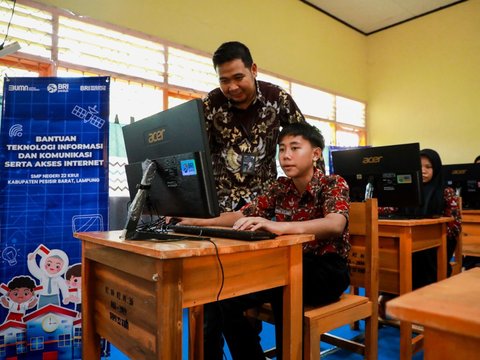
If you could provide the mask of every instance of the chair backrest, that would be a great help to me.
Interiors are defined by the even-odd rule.
[[[379,253],[378,234],[378,204],[376,198],[366,200],[366,202],[353,202],[350,206],[349,224],[350,240],[352,247],[349,256],[351,275],[351,285],[354,287],[361,287],[365,288],[365,294],[371,301],[378,302]]]

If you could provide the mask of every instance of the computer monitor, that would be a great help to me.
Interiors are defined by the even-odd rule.
[[[410,208],[419,207],[422,202],[422,182],[419,143],[410,143],[396,145],[359,148],[332,152],[332,158],[334,173],[343,177],[349,185],[351,201],[363,201],[367,198],[372,197],[377,198],[379,206],[385,207]]]
[[[203,110],[203,105],[201,99],[195,99],[122,127],[129,164],[126,167],[127,180],[132,202],[140,189],[146,193],[143,209],[143,213],[160,216],[208,218],[218,216],[220,212],[217,197]],[[140,186],[145,168],[147,159],[153,161],[154,170],[147,186]]]
[[[462,200],[462,209],[480,209],[480,164],[467,163],[465,164],[451,164],[443,166],[444,185],[454,188],[458,196],[461,196]]]

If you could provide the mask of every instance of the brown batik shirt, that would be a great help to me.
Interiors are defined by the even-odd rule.
[[[204,109],[219,203],[222,211],[230,211],[242,204],[241,199],[249,203],[258,194],[266,190],[277,177],[276,163],[275,159],[277,142],[280,128],[290,123],[306,121],[290,95],[285,91],[276,85],[261,81],[257,81],[257,96],[253,103],[246,109],[239,109],[233,106],[218,88],[210,92],[204,99]]]

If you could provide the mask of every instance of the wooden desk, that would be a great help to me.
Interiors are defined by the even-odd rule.
[[[249,242],[221,239],[214,239],[223,268],[224,283],[222,289],[222,273],[213,243],[205,241],[181,241],[162,243],[150,241],[119,241],[120,231],[77,233],[74,236],[82,240],[82,261],[83,359],[100,359],[100,336],[105,338],[133,359],[182,359],[182,308],[193,307],[215,301],[221,288],[219,300],[274,287],[284,286],[284,359],[301,359],[303,310],[302,301],[302,243],[313,240],[313,235],[299,235],[281,236],[273,240]],[[201,360],[203,353],[196,353],[194,357]]]
[[[379,219],[379,290],[385,292],[396,294],[404,294],[412,291],[412,253],[431,248],[437,248],[437,257],[438,269],[437,276],[438,280],[446,279],[446,223],[452,219],[445,217],[434,219],[391,220]],[[400,326],[400,356],[402,360],[411,359],[413,353],[421,348],[421,336],[417,336],[412,342],[412,326],[411,322],[401,321]],[[361,244],[352,243],[352,251],[358,254],[360,262],[362,255]]]
[[[451,359],[473,360],[479,358],[480,344],[480,268],[475,268],[451,277],[445,280],[430,285],[401,296],[387,303],[387,309],[390,314],[400,319],[424,325],[424,360]]]
[[[463,255],[476,256],[480,256],[480,210],[463,210],[462,213],[462,251]]]

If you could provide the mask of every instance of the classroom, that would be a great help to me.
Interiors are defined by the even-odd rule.
[[[70,263],[89,261],[92,265],[83,274],[91,277],[105,253],[119,261],[147,261],[144,271],[128,265],[128,280],[146,286],[140,290],[121,280],[122,272],[110,261],[99,265],[98,278],[115,285],[105,286],[101,301],[110,301],[110,323],[124,328],[116,335],[112,335],[113,359],[124,359],[126,355],[118,353],[124,333],[140,316],[128,302],[130,292],[138,304],[141,295],[153,289],[147,277],[180,274],[200,264],[196,261],[165,265],[159,250],[152,245],[139,250],[133,245],[131,257],[123,256],[128,246],[116,243],[109,234],[94,239],[81,230],[95,222],[101,230],[122,230],[132,211],[127,212],[128,203],[134,198],[126,178],[125,166],[132,161],[122,135],[122,128],[161,111],[202,98],[219,86],[219,79],[211,61],[212,55],[223,42],[238,41],[248,46],[258,69],[259,79],[278,84],[289,92],[309,122],[321,130],[325,140],[324,154],[336,147],[374,147],[418,143],[421,149],[435,149],[443,165],[472,163],[480,153],[477,137],[480,132],[480,71],[480,0],[453,1],[450,5],[390,27],[366,35],[302,0],[181,0],[139,0],[134,2],[121,0],[84,1],[66,0],[4,0],[0,2],[1,20],[5,38],[0,50],[0,67],[6,102],[9,79],[22,76],[43,77],[109,77],[110,110],[77,104],[73,115],[100,128],[106,120],[109,125],[109,149],[103,149],[102,139],[95,139],[91,148],[79,144],[76,155],[49,155],[43,165],[35,161],[37,148],[15,155],[21,157],[3,163],[12,172],[28,163],[46,167],[76,166],[80,164],[107,170],[104,175],[88,175],[83,181],[81,169],[66,175],[56,170],[51,174],[30,173],[27,181],[8,176],[7,186],[46,186],[46,179],[57,186],[83,183],[103,189],[100,198],[107,202],[98,212],[107,214],[84,220],[85,211],[79,211],[65,222],[84,236],[73,240],[77,248],[69,253]],[[412,293],[412,279],[391,280],[388,261],[411,275],[413,262],[405,260],[403,252],[414,253],[416,246],[434,249],[438,261],[448,253],[448,219],[442,214],[443,219],[408,221],[400,225],[393,220],[377,220],[377,257],[380,250],[380,288],[372,286],[378,295],[384,290],[403,295]],[[197,359],[204,346],[194,337],[203,316],[202,304],[214,299],[212,294],[185,290],[183,303],[174,297],[179,289],[156,289],[156,295],[167,301],[175,298],[172,313],[160,309],[154,300],[147,309],[167,317],[162,332],[136,341],[149,349],[144,358],[152,358],[152,348],[164,346],[173,351],[185,351],[187,341],[190,358]],[[290,303],[298,300],[291,293],[302,288],[292,283],[296,275],[293,263],[265,263],[263,269],[254,264],[255,245],[252,241],[246,256],[224,261],[228,273],[228,262],[239,262],[266,273],[265,279],[270,285],[249,284],[242,278],[244,294],[281,284],[288,289],[283,296],[284,317],[284,333],[295,339],[281,350],[292,358],[308,351],[302,347],[300,314]],[[408,308],[418,300],[406,298],[404,303],[396,303],[392,309],[399,319],[394,337],[399,358],[432,359],[442,350],[433,350],[432,339],[442,334],[429,329],[418,344],[410,339],[415,332]],[[49,310],[68,318],[73,340],[85,342],[85,330],[89,329],[88,342],[98,341],[93,315],[95,302],[84,303],[81,292],[71,297],[63,295],[64,305]],[[64,245],[62,241],[37,240],[34,251],[8,232],[1,232],[1,251],[12,249],[30,271],[33,257],[40,256],[41,262]],[[458,231],[468,248],[463,255],[480,253],[469,241],[479,236],[480,212],[467,204]],[[41,324],[44,315],[32,300],[22,321],[0,325],[4,343],[28,322]],[[280,247],[259,245],[263,252],[283,258],[298,259],[299,243],[309,241],[303,234],[285,240]],[[453,253],[453,274],[465,276],[456,258],[463,253],[459,242]],[[179,318],[193,324],[188,330],[167,334]],[[81,137],[62,133],[55,141],[69,143],[80,142]],[[281,277],[270,274],[267,265],[283,267],[289,276]],[[256,157],[247,152],[243,157],[245,170],[255,166]],[[9,272],[14,268],[3,256],[5,268],[12,280],[27,270]],[[465,354],[480,344],[480,339],[476,337],[464,343]],[[141,358],[142,351],[132,345],[125,347],[132,359]],[[204,273],[169,280],[191,284]],[[67,93],[74,83],[57,84],[53,92]],[[11,41],[18,42],[19,51],[1,55]],[[201,200],[181,198],[181,203],[194,209]],[[4,139],[21,135],[21,129],[10,127]],[[443,280],[451,270],[438,265],[438,280]],[[91,90],[102,89],[104,83],[88,83],[80,85]],[[83,307],[83,311],[93,312],[81,324],[77,310]],[[318,110],[308,101],[310,94],[327,110]],[[225,294],[232,298],[237,290],[226,282]],[[264,323],[271,341],[276,336],[272,326]],[[369,358],[389,359],[377,349]],[[198,194],[211,190],[209,183],[202,183]],[[342,103],[351,111],[342,122]],[[141,130],[131,135],[130,143],[135,145]],[[393,206],[380,200],[373,209]],[[191,256],[206,249],[188,247]],[[71,291],[73,282],[66,278],[67,265],[62,273]],[[72,359],[82,358],[81,352],[75,353],[72,340]],[[55,151],[71,145],[55,144],[50,150]],[[219,209],[209,204],[209,214],[218,214]],[[382,342],[382,331],[372,336]],[[95,347],[89,355],[97,355],[101,348]],[[163,132],[157,132],[155,141],[162,140]],[[0,358],[9,353],[0,346]],[[10,153],[17,151],[13,144],[7,146]],[[1,111],[7,122],[10,111]],[[10,86],[20,92],[24,85]],[[135,181],[140,181],[142,173],[137,171]],[[340,359],[334,353],[325,359]],[[235,203],[227,210],[240,209]],[[109,249],[105,244],[111,241],[115,244]],[[49,249],[42,255],[42,244]],[[326,158],[328,171],[332,160]],[[149,319],[146,327],[155,327]],[[472,280],[464,277],[462,285]],[[10,306],[2,301],[4,311]],[[38,325],[47,332],[57,332]],[[59,211],[53,217],[63,218]],[[8,197],[16,193],[8,189]]]

